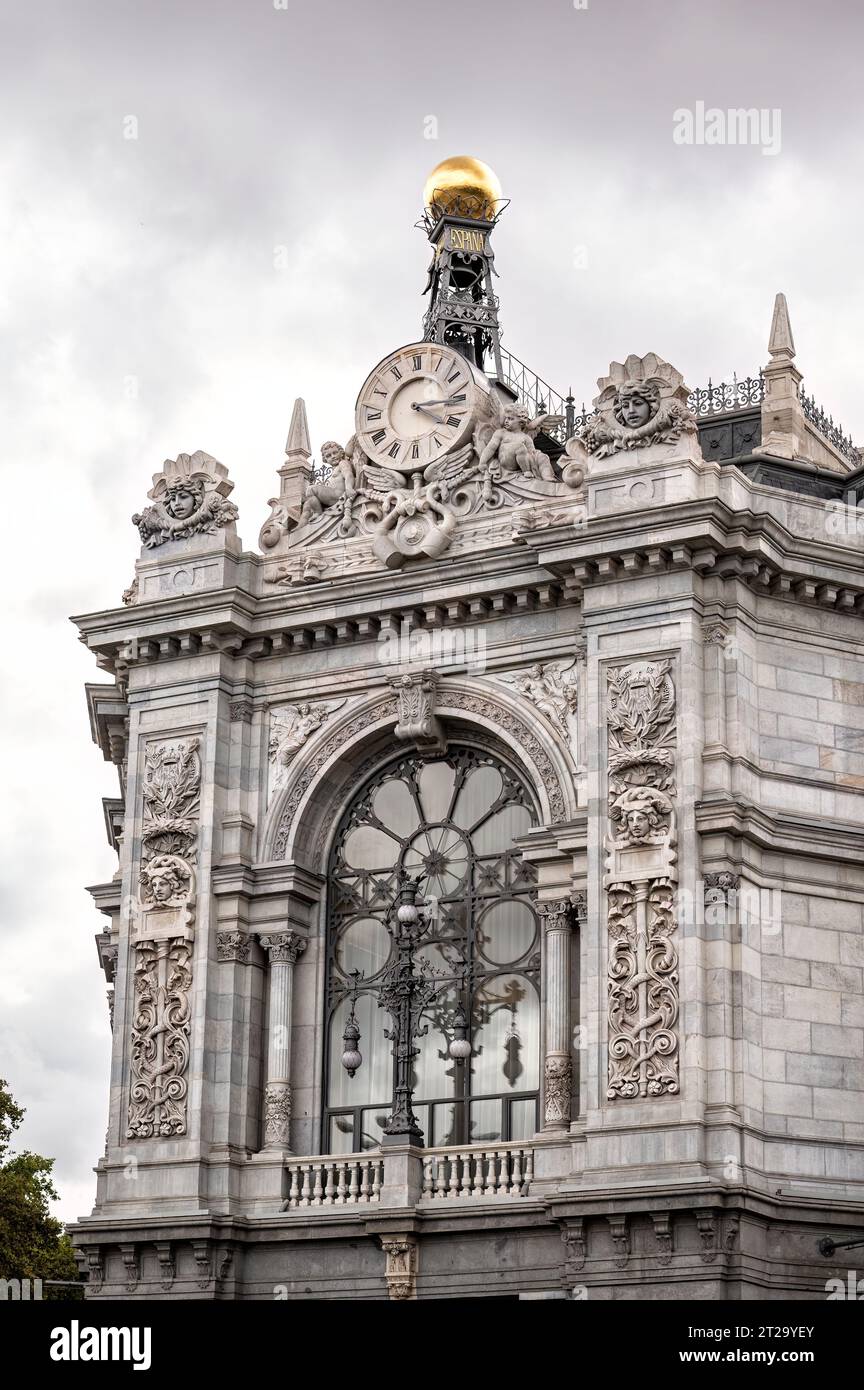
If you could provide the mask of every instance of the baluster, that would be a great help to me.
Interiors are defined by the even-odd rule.
[[[371,1201],[380,1201],[380,1194],[383,1178],[383,1160],[377,1160],[373,1162],[373,1173],[372,1192]]]
[[[522,1191],[523,1195],[527,1195],[533,1178],[534,1162],[534,1157],[533,1150],[527,1150],[526,1157],[525,1173]]]
[[[498,1151],[493,1151],[488,1157],[488,1167],[486,1177],[486,1184],[484,1190],[484,1195],[494,1195],[496,1187],[496,1167],[499,1156]]]
[[[323,1165],[315,1164],[315,1176],[314,1191],[312,1201],[312,1205],[321,1206],[324,1195],[322,1184]]]
[[[422,1197],[431,1197],[433,1189],[433,1158],[427,1155],[424,1159],[423,1188],[422,1193]]]
[[[303,1170],[302,1185],[300,1196],[300,1206],[305,1207],[309,1206],[311,1202],[312,1191],[311,1172],[311,1164],[307,1164]]]
[[[471,1195],[477,1197],[483,1195],[484,1181],[484,1176],[485,1152],[480,1152],[475,1157],[475,1168]]]
[[[338,1168],[337,1190],[335,1199],[338,1204],[344,1205],[346,1200],[347,1192],[347,1163],[343,1162]]]
[[[353,1204],[358,1203],[359,1189],[359,1174],[360,1164],[355,1162],[350,1165],[350,1182],[348,1196],[348,1201]]]
[[[445,1198],[447,1194],[446,1158],[442,1155],[437,1157],[436,1162],[436,1168],[437,1172],[436,1181],[436,1190],[435,1195],[439,1198]]]
[[[467,1154],[460,1154],[461,1166],[460,1196],[471,1195],[472,1187],[471,1160],[471,1155],[469,1151]]]
[[[502,1150],[500,1153],[500,1168],[497,1185],[498,1195],[506,1195],[509,1181],[509,1174],[510,1150]]]
[[[299,1204],[300,1189],[299,1184],[299,1179],[300,1165],[291,1165],[289,1170],[291,1181],[289,1195],[289,1208],[296,1208]]]
[[[324,1166],[327,1174],[324,1196],[325,1204],[332,1204],[335,1196],[336,1188],[336,1183],[335,1179],[336,1171],[336,1166],[335,1161]]]
[[[517,1149],[513,1151],[513,1161],[511,1177],[511,1184],[509,1190],[510,1195],[519,1195],[521,1190],[522,1176],[521,1161],[522,1151]]]
[[[461,1156],[457,1153],[452,1153],[450,1157],[449,1195],[454,1198],[459,1196],[460,1186],[460,1164]]]
[[[369,1202],[371,1188],[370,1183],[370,1175],[371,1163],[367,1160],[361,1164],[360,1202]]]

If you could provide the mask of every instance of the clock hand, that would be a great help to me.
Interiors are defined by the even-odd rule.
[[[431,415],[434,420],[441,424],[445,423],[444,419],[436,414],[425,405],[419,403],[413,402],[411,406],[412,409],[418,411],[423,411]]]
[[[425,406],[416,404],[412,405],[414,409],[424,409],[429,406],[444,405],[449,405],[454,401],[458,403],[466,399],[461,394],[453,397],[428,401]]]

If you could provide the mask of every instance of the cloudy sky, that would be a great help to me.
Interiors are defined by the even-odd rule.
[[[4,461],[4,707],[0,1070],[27,1111],[22,1142],[56,1158],[61,1215],[71,1219],[93,1207],[92,1165],[103,1148],[110,1044],[104,986],[92,938],[102,923],[83,887],[110,878],[116,865],[105,840],[100,798],[117,794],[113,771],[90,742],[82,683],[99,676],[66,617],[115,605],[131,579],[138,541],[129,520],[165,457],[204,448],[230,467],[244,542],[253,547],[275,485],[294,397],[305,396],[314,443],[351,434],[354,397],[369,368],[392,348],[419,336],[427,255],[416,222],[425,174],[444,156],[470,152],[492,164],[511,200],[495,237],[506,345],[556,387],[586,400],[611,359],[653,350],[674,362],[691,386],[762,365],[775,291],[787,293],[805,387],[862,443],[864,415],[858,376],[862,281],[860,76],[863,12],[847,0],[653,0],[523,0],[129,0],[2,0],[0,78],[0,404]],[[780,111],[780,149],[675,144],[673,112],[705,106]]]

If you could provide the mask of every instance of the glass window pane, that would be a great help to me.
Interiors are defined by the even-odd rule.
[[[435,898],[447,897],[456,893],[464,882],[469,870],[470,862],[468,843],[455,829],[433,826],[417,835],[405,855],[404,866],[406,873],[417,882],[421,894]]]
[[[361,1118],[360,1150],[367,1151],[380,1147],[385,1126],[390,1114],[390,1108],[378,1106],[373,1109],[363,1111]]]
[[[452,797],[456,774],[455,768],[445,761],[425,762],[420,771],[418,777],[421,802],[427,822],[436,822],[446,819]]]
[[[400,848],[397,840],[375,827],[368,825],[360,825],[351,831],[346,837],[342,852],[345,861],[351,868],[373,870],[390,868],[395,864]]]
[[[496,964],[506,964],[520,960],[528,951],[536,939],[536,925],[534,916],[527,902],[523,900],[507,899],[496,903],[484,913],[477,925],[477,947],[487,960]]]
[[[503,852],[511,847],[515,837],[525,833],[531,828],[532,818],[528,808],[517,804],[511,804],[502,808],[474,832],[472,837],[475,853],[483,855]]]
[[[495,975],[476,990],[472,1012],[472,1089],[475,1094],[533,1090],[539,1086],[539,1001],[535,986],[524,976],[515,974]]]
[[[333,1154],[351,1153],[355,1151],[353,1139],[354,1119],[353,1113],[331,1116],[329,1131],[329,1144],[327,1152]]]
[[[360,993],[356,1005],[356,1019],[361,1033],[359,1048],[363,1060],[354,1077],[350,1078],[340,1061],[344,1048],[342,1037],[351,1006],[350,999],[344,998],[335,1010],[331,1020],[329,1047],[329,1105],[339,1108],[379,1103],[392,1093],[392,1070],[391,1043],[382,1035],[385,1024],[384,1011],[377,1007],[377,997],[370,993]]]
[[[472,1101],[470,1105],[470,1129],[469,1142],[473,1144],[496,1141],[501,1139],[501,1115],[502,1101],[489,1099],[488,1100]]]
[[[432,1136],[429,1143],[437,1147],[441,1147],[465,1142],[461,1127],[461,1119],[462,1105],[457,1103],[444,1103],[433,1107],[433,1121]]]
[[[469,829],[490,809],[503,790],[503,780],[499,771],[492,766],[482,766],[469,773],[460,790],[453,813],[453,821],[462,828]]]
[[[535,1098],[512,1101],[510,1107],[510,1139],[515,1142],[532,1139],[537,1131],[537,1103]]]
[[[372,803],[372,808],[376,817],[388,828],[404,839],[411,835],[419,826],[419,815],[416,803],[407,783],[400,779],[389,779],[375,792]]]
[[[449,1056],[448,1050],[452,1035],[452,1021],[455,1008],[460,996],[453,990],[442,990],[437,999],[427,1006],[422,1021],[428,1025],[428,1034],[415,1040],[420,1052],[414,1063],[415,1096],[418,1100],[443,1099],[453,1095],[459,1083],[456,1075],[457,1065]]]
[[[386,965],[391,949],[391,939],[383,922],[379,919],[370,917],[357,920],[346,925],[340,932],[336,947],[337,964],[344,975],[349,976],[356,970],[367,978],[378,973]]]

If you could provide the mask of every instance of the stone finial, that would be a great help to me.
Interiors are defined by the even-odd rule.
[[[769,354],[772,359],[784,357],[790,359],[795,357],[795,348],[786,298],[783,293],[776,293],[769,342]]]
[[[297,398],[294,403],[285,451],[288,464],[300,460],[309,461],[312,452],[304,398]]]
[[[304,499],[312,477],[311,445],[304,398],[295,398],[285,449],[286,459],[279,468],[280,488],[279,497],[268,499],[271,513],[259,532],[259,544],[263,550],[273,550],[290,530],[297,526],[300,519]]]
[[[785,294],[779,293],[775,297],[768,349],[770,359],[763,370],[764,394],[762,405],[762,452],[791,461],[805,455],[806,426],[800,399],[801,374],[794,362],[795,349]]]

